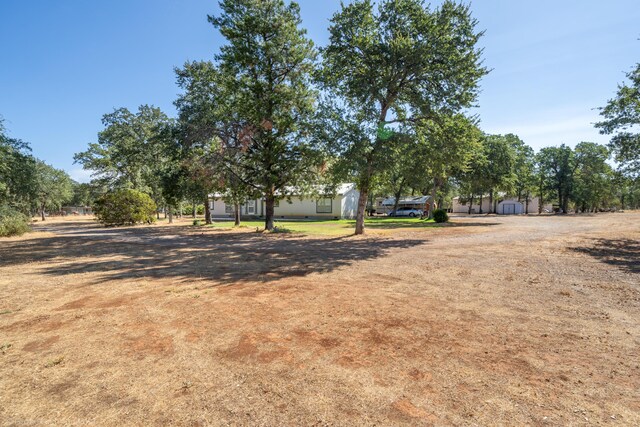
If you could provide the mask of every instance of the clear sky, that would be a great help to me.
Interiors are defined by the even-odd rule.
[[[102,128],[101,116],[121,106],[134,110],[141,104],[154,104],[173,117],[175,110],[172,103],[178,93],[173,68],[189,60],[210,59],[224,41],[207,20],[207,14],[218,13],[216,0],[120,0],[98,1],[66,0],[0,0],[0,112],[11,135],[31,143],[34,155],[57,167],[67,170],[75,180],[88,181],[88,176],[72,159],[74,153],[84,150]],[[493,70],[483,81],[478,110],[483,131],[494,133],[515,133],[534,148],[565,143],[572,146],[583,140],[605,143],[608,139],[599,135],[591,124],[599,118],[596,109],[614,95],[616,85],[640,58],[640,2],[636,0],[547,0],[525,1],[503,0],[474,0],[471,8],[485,34],[483,41],[485,65]],[[340,0],[300,0],[303,23],[318,46],[326,44],[328,19],[339,8]]]

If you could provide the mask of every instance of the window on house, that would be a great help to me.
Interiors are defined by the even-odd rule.
[[[254,200],[248,200],[246,204],[246,214],[250,215],[254,215],[256,211],[256,201]]]
[[[210,200],[209,203],[209,208],[210,210],[214,210],[214,200]]]
[[[322,199],[318,199],[316,203],[316,213],[332,213],[332,199],[328,198],[324,198]]]
[[[231,214],[235,213],[235,209],[233,205],[234,204],[226,204],[225,202],[225,213],[227,214]]]

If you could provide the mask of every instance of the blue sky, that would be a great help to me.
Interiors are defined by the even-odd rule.
[[[218,13],[217,0],[120,0],[98,1],[64,0],[0,0],[0,112],[11,135],[31,143],[34,155],[70,173],[75,180],[88,181],[88,174],[72,161],[73,154],[84,150],[102,128],[101,116],[119,106],[134,109],[141,104],[153,104],[173,116],[175,112],[172,102],[178,94],[173,69],[188,60],[210,59],[224,41],[207,21],[206,15]],[[603,143],[608,141],[591,126],[599,117],[594,109],[603,105],[615,93],[616,85],[640,58],[640,5],[637,0],[560,0],[550,1],[474,0],[471,8],[485,34],[483,41],[485,65],[493,70],[483,81],[478,110],[483,131],[494,133],[515,133],[534,148],[563,143],[572,145],[585,140]],[[339,7],[339,0],[300,0],[302,18],[311,38],[319,45],[326,44],[328,19]]]

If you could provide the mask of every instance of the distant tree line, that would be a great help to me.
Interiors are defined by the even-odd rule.
[[[48,212],[59,212],[62,206],[74,199],[75,189],[80,185],[73,182],[66,172],[51,166],[33,156],[29,144],[19,139],[11,137],[4,125],[4,122],[0,116],[0,235],[17,234],[26,231],[26,225],[30,216],[39,215],[44,221]],[[12,225],[12,229],[19,230],[19,232],[2,231],[10,221]]]
[[[510,194],[527,203],[535,197],[555,204],[561,211],[638,207],[639,136],[632,131],[640,121],[638,88],[640,80],[638,68],[629,75],[631,84],[620,86],[617,96],[601,111],[605,120],[597,125],[603,133],[614,135],[608,147],[584,141],[572,149],[565,145],[544,148],[537,153],[515,135],[486,135],[471,112],[478,98],[479,81],[489,71],[483,66],[478,40],[483,36],[467,5],[447,0],[434,9],[419,0],[358,0],[341,6],[331,19],[328,45],[316,48],[302,27],[299,4],[282,0],[222,0],[220,14],[208,19],[227,41],[210,61],[192,61],[175,70],[181,93],[175,101],[178,115],[173,120],[153,106],[143,105],[134,113],[123,107],[103,116],[104,129],[86,151],[76,154],[75,160],[95,174],[90,186],[95,194],[120,187],[148,193],[161,210],[183,213],[183,206],[203,205],[209,221],[207,197],[214,192],[235,208],[237,224],[241,205],[248,199],[261,198],[266,205],[265,229],[273,229],[274,205],[294,187],[313,197],[319,191],[329,194],[338,182],[355,182],[360,193],[355,231],[363,234],[365,213],[378,195],[429,195],[443,207],[455,193],[471,200],[488,197],[494,206],[499,194]],[[611,155],[620,167],[616,171],[610,164]]]

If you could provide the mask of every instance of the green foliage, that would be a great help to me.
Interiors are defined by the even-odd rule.
[[[89,206],[93,205],[95,200],[102,194],[107,191],[102,187],[93,183],[81,183],[73,182],[73,196],[69,204],[72,206]]]
[[[147,105],[141,105],[136,113],[131,112],[126,108],[121,108],[103,116],[102,121],[105,129],[98,133],[98,142],[89,144],[87,151],[75,154],[74,158],[75,162],[81,163],[83,168],[94,172],[94,185],[101,185],[111,189],[120,188],[130,188],[149,193],[157,204],[162,203],[162,172],[167,166],[167,158],[164,152],[164,147],[158,138],[166,126],[170,126],[172,122],[160,109]]]
[[[114,226],[131,225],[139,223],[151,223],[155,221],[156,205],[149,195],[133,189],[121,189],[108,192],[97,200],[94,207],[95,215],[99,222],[109,226]]]
[[[416,127],[440,117],[449,117],[471,106],[477,98],[479,79],[488,72],[481,64],[481,50],[476,47],[482,33],[475,30],[476,22],[471,16],[469,7],[446,0],[438,9],[432,10],[420,0],[385,0],[377,3],[377,12],[372,1],[360,0],[345,4],[331,19],[329,46],[322,50],[323,58],[322,82],[334,103],[324,107],[323,116],[329,119],[328,124],[335,130],[324,138],[338,158],[336,169],[349,172],[358,185],[361,200],[358,207],[356,234],[364,233],[364,209],[366,200],[377,175],[383,172],[394,146],[406,140],[389,138],[388,125],[402,126],[402,133],[415,134]]]
[[[18,139],[9,137],[3,125],[2,117],[0,119],[0,205],[8,205],[26,214],[30,209],[35,196],[35,190],[36,186],[35,177],[35,171],[36,159],[30,155],[30,148],[28,144]]]
[[[73,182],[66,172],[55,168],[43,162],[38,160],[35,169],[35,184],[34,188],[35,198],[33,205],[41,213],[43,221],[45,218],[45,210],[56,212],[60,210],[63,205],[72,200],[73,196]]]
[[[183,204],[181,214],[184,215],[192,215],[193,211],[194,205],[187,204]],[[196,206],[195,204],[196,210],[196,214],[199,215],[203,215],[205,210],[205,208],[203,204],[197,204]]]
[[[220,2],[221,14],[208,19],[229,42],[220,49],[217,72],[210,74],[215,83],[208,91],[213,93],[217,90],[228,95],[214,112],[221,125],[216,134],[224,147],[222,165],[227,173],[223,178],[225,188],[243,188],[247,184],[252,191],[257,191],[265,197],[266,209],[265,227],[273,229],[273,209],[276,194],[293,185],[300,185],[304,178],[313,176],[315,155],[305,141],[306,126],[313,112],[316,95],[311,81],[316,53],[312,42],[301,27],[300,8],[294,1],[287,5],[283,0],[224,0]],[[239,126],[240,133],[220,135],[230,126]],[[227,199],[237,201],[240,197],[236,194],[228,194]]]
[[[194,219],[192,223],[193,226],[199,226],[201,225],[201,221],[198,219]]]
[[[537,154],[537,160],[540,179],[544,188],[555,193],[556,199],[560,208],[565,213],[568,211],[569,201],[572,194],[574,183],[574,175],[576,167],[575,155],[572,149],[563,144],[558,147],[545,147]]]
[[[600,208],[610,208],[613,203],[612,185],[613,171],[607,162],[609,157],[609,153],[606,147],[601,145],[589,142],[581,142],[574,149],[576,165],[576,170],[574,174],[574,186],[571,199],[575,202],[576,210],[584,211],[594,211]]]
[[[610,100],[600,113],[606,119],[595,124],[602,134],[613,135],[609,145],[614,155],[615,160],[621,164],[624,171],[631,176],[640,177],[640,134],[636,131],[640,123],[640,62],[635,69],[626,75],[630,82],[618,86],[616,97]]]
[[[0,237],[6,237],[10,236],[21,235],[29,231],[29,218],[22,213],[14,209],[4,206],[5,207],[0,206]]]
[[[435,209],[433,213],[433,218],[436,223],[443,223],[448,221],[449,217],[446,211],[442,209]]]

